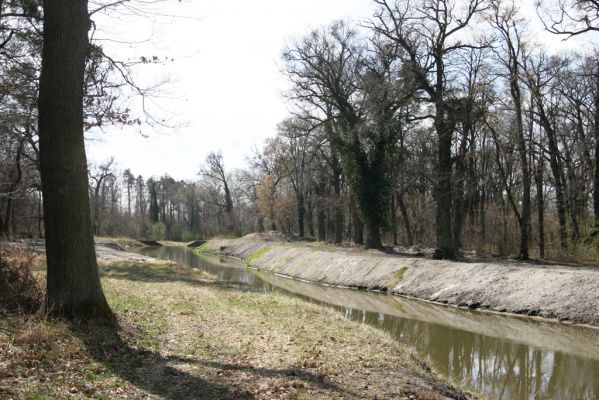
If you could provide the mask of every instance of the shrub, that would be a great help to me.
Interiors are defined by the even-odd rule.
[[[9,313],[24,313],[29,314],[34,313],[40,308],[43,298],[43,292],[38,281],[32,273],[32,267],[37,256],[26,252],[23,250],[4,243],[0,243],[0,317]]]

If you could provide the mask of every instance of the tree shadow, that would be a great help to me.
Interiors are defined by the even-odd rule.
[[[101,276],[112,279],[148,283],[182,283],[193,286],[200,287],[208,287],[220,289],[240,289],[240,287],[247,286],[242,282],[223,280],[215,280],[198,278],[199,271],[189,267],[177,266],[175,271],[172,266],[148,266],[136,263],[124,263],[117,266],[101,266]]]
[[[317,386],[322,389],[334,391],[341,395],[357,396],[357,394],[350,391],[325,378],[320,374],[315,374],[297,367],[293,367],[284,369],[278,369],[255,367],[249,365],[224,363],[216,361],[204,360],[198,360],[197,363],[213,368],[219,369],[225,371],[237,371],[249,373],[253,375],[268,378],[282,378],[297,379],[310,384]]]
[[[190,361],[171,357],[166,357],[156,352],[141,348],[135,348],[123,338],[123,331],[111,327],[86,324],[71,325],[71,331],[83,341],[89,353],[94,360],[102,364],[113,373],[137,387],[162,398],[175,400],[198,399],[255,399],[250,393],[232,389],[223,384],[209,381],[180,370],[176,368],[177,361],[186,363]]]
[[[126,331],[112,327],[89,324],[74,324],[70,326],[72,333],[82,340],[91,357],[119,377],[129,382],[138,388],[166,399],[178,400],[197,399],[229,399],[250,400],[255,398],[248,390],[228,383],[211,381],[178,369],[176,365],[198,365],[219,371],[238,372],[251,375],[254,382],[259,378],[281,378],[296,379],[318,388],[332,391],[340,395],[353,397],[357,395],[346,388],[341,387],[320,374],[310,372],[297,367],[279,369],[258,367],[242,364],[233,364],[210,360],[204,360],[190,357],[164,356],[156,352],[133,346],[124,337],[131,336]]]

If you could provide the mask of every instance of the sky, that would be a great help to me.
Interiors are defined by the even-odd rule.
[[[128,168],[146,178],[168,174],[177,179],[195,179],[202,163],[210,151],[221,151],[227,170],[247,167],[247,158],[255,148],[262,148],[265,140],[276,135],[276,125],[290,114],[283,96],[288,84],[282,72],[281,53],[290,40],[337,19],[360,21],[370,18],[375,9],[372,0],[204,0],[162,1],[142,0],[146,3],[141,14],[121,9],[91,16],[97,26],[94,35],[114,59],[136,60],[143,56],[155,56],[167,62],[135,68],[135,76],[140,86],[151,86],[166,80],[154,98],[147,101],[146,106],[155,117],[167,119],[164,127],[109,127],[91,132],[87,144],[88,160],[99,164],[113,156],[119,169]],[[576,47],[578,42],[563,43],[560,39],[542,32],[538,39],[550,47]],[[533,21],[532,30],[539,31],[531,1],[523,3],[523,12],[528,13]],[[140,110],[139,98],[131,101],[130,108]]]

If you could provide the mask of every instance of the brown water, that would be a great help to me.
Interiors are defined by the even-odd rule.
[[[175,247],[141,248],[141,254],[162,259],[166,259],[211,273],[221,280],[239,284],[241,288],[248,290],[275,291],[336,309],[350,319],[371,325],[386,331],[399,341],[415,348],[421,359],[443,375],[454,381],[472,388],[493,399],[510,400],[599,400],[599,330],[529,320],[513,317],[470,311],[375,293],[321,286],[283,278],[247,269],[243,264],[227,258],[198,256],[188,249]]]

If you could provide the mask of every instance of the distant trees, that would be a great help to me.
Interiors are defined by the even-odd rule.
[[[294,108],[294,117],[304,122],[302,140],[308,154],[315,154],[324,162],[312,164],[304,178],[303,197],[327,204],[341,204],[337,212],[320,206],[314,215],[297,200],[295,207],[281,207],[288,195],[299,199],[297,187],[284,184],[296,174],[292,170],[264,170],[259,198],[259,210],[270,220],[284,220],[281,216],[294,211],[310,227],[316,223],[319,240],[332,240],[323,227],[339,220],[341,237],[361,243],[361,221],[366,222],[367,246],[380,248],[384,235],[394,242],[435,244],[437,258],[452,258],[463,246],[502,252],[515,251],[522,260],[529,257],[533,240],[538,243],[538,255],[544,258],[547,241],[564,249],[584,238],[582,225],[588,227],[589,199],[599,199],[594,156],[597,152],[597,68],[592,56],[548,56],[525,36],[524,22],[512,1],[450,1],[414,2],[377,0],[374,18],[361,30],[339,21],[294,40],[284,52],[285,72],[293,85],[287,97]],[[488,37],[476,37],[474,30],[490,32]],[[273,143],[286,141],[284,134],[280,133]],[[273,151],[267,146],[260,160]],[[400,215],[404,232],[397,232]],[[300,233],[304,222],[294,224]],[[533,225],[533,210],[537,217]]]
[[[286,95],[291,114],[280,122],[276,134],[251,155],[249,170],[227,170],[223,156],[215,151],[203,161],[197,181],[179,181],[168,176],[144,177],[129,170],[90,168],[91,217],[97,235],[124,235],[182,240],[222,234],[235,235],[272,229],[335,243],[349,241],[380,249],[384,244],[433,246],[436,258],[453,258],[465,249],[498,253],[513,253],[522,259],[550,256],[596,240],[599,215],[599,69],[596,54],[549,54],[528,36],[525,22],[514,2],[503,0],[473,0],[395,1],[375,0],[373,18],[359,27],[339,20],[291,41],[283,53],[283,70],[291,85]],[[0,72],[0,159],[6,167],[0,171],[0,235],[40,234],[37,121],[35,78],[41,41],[25,27],[40,24],[40,16],[5,2],[0,5],[31,22],[23,25],[0,18]],[[100,96],[101,82],[112,75],[101,48],[92,46],[88,52],[84,91],[84,127],[133,122],[126,109],[109,108],[115,93]],[[543,2],[538,9],[548,30],[570,36],[596,30],[594,2]],[[19,55],[20,64],[14,62],[6,54]],[[562,11],[547,13],[553,6]]]
[[[290,96],[306,113],[305,120],[323,128],[325,139],[341,161],[340,165],[346,177],[360,216],[366,224],[367,246],[382,249],[381,230],[385,225],[390,189],[390,164],[399,132],[397,113],[412,95],[410,86],[403,85],[398,70],[399,66],[390,59],[384,44],[364,41],[343,22],[339,21],[322,30],[313,32],[287,50],[284,56],[287,66],[287,73],[294,86],[294,93]],[[358,229],[359,223],[354,223],[354,229]],[[367,54],[372,50],[374,55]]]

